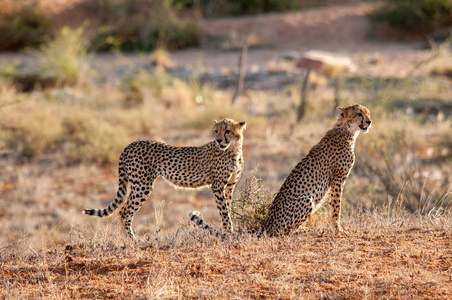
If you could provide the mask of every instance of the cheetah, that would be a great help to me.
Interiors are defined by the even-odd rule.
[[[247,126],[245,121],[239,122],[226,118],[220,121],[214,121],[214,140],[202,146],[184,147],[178,147],[155,141],[136,141],[127,146],[121,154],[119,162],[119,185],[115,199],[105,209],[84,209],[84,214],[102,217],[109,216],[122,205],[119,215],[126,233],[131,239],[136,240],[131,224],[135,214],[150,196],[156,179],[161,176],[177,187],[197,188],[209,185],[216,199],[216,203],[222,220],[222,226],[226,232],[232,232],[233,230],[230,214],[230,204],[233,192],[244,165],[242,150],[243,138],[243,132]]]
[[[264,234],[274,236],[287,235],[305,222],[310,215],[314,213],[328,200],[330,211],[330,218],[333,229],[337,234],[342,231],[340,223],[340,211],[341,197],[345,182],[354,164],[355,157],[354,153],[355,141],[360,132],[368,132],[372,122],[369,109],[359,104],[355,104],[344,108],[337,107],[338,118],[335,127],[329,130],[326,134],[295,167],[286,179],[270,206],[269,213],[263,226],[257,230],[258,237]],[[202,228],[212,230],[211,226],[207,224],[198,216],[199,212],[191,212],[189,218]]]

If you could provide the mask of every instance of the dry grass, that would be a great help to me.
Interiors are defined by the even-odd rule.
[[[100,239],[94,238],[79,228],[74,228],[66,245],[55,247],[43,244],[38,248],[28,247],[25,239],[1,249],[2,274],[0,294],[7,298],[127,298],[131,299],[178,298],[226,298],[331,299],[446,299],[452,297],[452,252],[450,247],[452,219],[450,215],[437,218],[410,217],[406,218],[386,218],[379,215],[361,215],[344,222],[351,232],[349,236],[336,238],[326,233],[318,235],[303,234],[281,238],[257,238],[246,235],[226,241],[200,234],[197,230],[182,226],[163,239],[124,247],[123,242],[104,228]]]

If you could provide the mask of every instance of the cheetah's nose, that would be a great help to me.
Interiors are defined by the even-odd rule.
[[[371,124],[371,121],[369,120],[365,122],[369,125]]]
[[[221,144],[222,140],[220,139],[218,139],[216,140],[218,144]]]

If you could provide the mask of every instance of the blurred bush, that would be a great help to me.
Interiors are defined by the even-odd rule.
[[[253,14],[269,12],[278,11],[287,11],[299,8],[299,0],[236,0],[228,0],[225,10],[226,13],[235,15],[246,14]]]
[[[127,52],[134,51],[149,51],[161,46],[171,50],[176,50],[192,46],[196,46],[200,44],[200,27],[194,22],[189,21],[185,22],[174,22],[167,20],[156,20],[150,23],[146,17],[137,17],[127,24],[117,25],[108,25],[100,27],[97,35],[93,42],[93,49],[96,51],[102,51],[119,50]]]
[[[7,66],[0,69],[0,78],[8,79],[17,90],[21,92],[32,92],[38,89],[47,89],[67,85],[74,86],[72,85],[88,83],[92,78],[92,70],[90,65],[88,52],[89,42],[85,35],[86,24],[74,29],[65,27],[52,39],[42,44],[36,49],[28,51],[35,59],[36,63],[30,64],[15,63]]]
[[[54,39],[41,46],[39,50],[34,52],[39,61],[40,68],[39,73],[43,76],[48,76],[56,78],[57,82],[64,84],[75,84],[88,81],[89,75],[91,71],[88,56],[89,41],[85,36],[85,32],[86,24],[74,29],[64,27]]]
[[[196,9],[202,12],[204,16],[213,16],[236,15],[242,15],[263,13],[270,12],[287,11],[300,8],[300,0],[172,0],[172,6],[179,9],[184,7],[188,7]],[[307,6],[311,6],[320,1],[318,0],[306,0],[301,2]]]
[[[160,47],[172,50],[195,46],[199,45],[201,38],[201,29],[195,17],[189,17],[182,19],[177,15],[176,10],[168,0],[154,1],[135,0],[131,2],[124,0],[109,0],[105,2],[115,2],[107,7],[104,1],[94,1],[102,5],[96,9],[104,12],[104,16],[102,24],[98,30],[92,46],[94,50],[99,51],[119,50],[124,51],[148,51]]]
[[[41,44],[48,37],[53,26],[53,22],[46,12],[40,8],[37,1],[31,1],[25,0],[23,1],[19,1],[13,5],[0,5],[0,51],[14,51],[22,49],[26,47],[35,47]],[[14,8],[10,10],[5,9],[10,6]]]
[[[2,137],[4,149],[14,149],[19,155],[30,158],[38,156],[51,149],[58,144],[63,133],[62,123],[57,111],[50,106],[45,105],[40,107],[40,109],[15,111],[9,113],[4,120],[11,124],[13,124],[11,130],[6,130]]]
[[[429,34],[438,29],[452,25],[452,1],[448,0],[385,0],[383,5],[378,9],[369,15],[372,20],[381,23],[387,23],[393,27],[406,32],[414,32],[417,34]]]
[[[65,150],[69,158],[75,161],[94,161],[102,163],[110,163],[116,161],[120,153],[129,142],[128,136],[124,128],[120,127],[103,120],[91,111],[81,109],[65,116],[63,121],[66,137],[64,144]]]
[[[90,25],[91,48],[97,51],[119,50],[124,51],[149,51],[159,46],[172,50],[199,45],[201,37],[201,30],[195,14],[186,14],[183,19],[179,17],[177,10],[169,0],[91,0],[83,3],[82,8],[87,20],[90,20]],[[0,5],[0,50],[18,51],[28,47],[36,47],[48,40],[53,29],[53,21],[48,13],[39,5],[39,1],[27,0],[16,2],[9,0],[2,0],[11,2],[4,6]],[[66,20],[62,20],[64,25]]]

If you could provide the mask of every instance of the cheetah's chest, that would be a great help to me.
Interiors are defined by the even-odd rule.
[[[213,172],[217,172],[219,171],[227,173],[236,173],[241,171],[243,167],[243,158],[241,154],[239,153],[228,153],[222,157],[221,158],[216,160],[216,162],[213,166]]]

